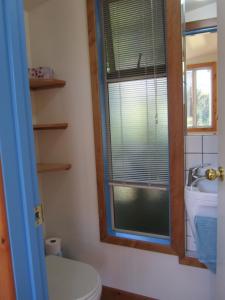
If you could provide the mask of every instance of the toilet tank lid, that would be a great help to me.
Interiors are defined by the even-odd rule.
[[[87,264],[72,260],[56,256],[47,256],[46,259],[47,271],[49,294],[49,299],[52,300],[82,300],[89,299],[91,295],[96,293],[97,290],[101,288],[101,284],[100,277],[93,267]]]

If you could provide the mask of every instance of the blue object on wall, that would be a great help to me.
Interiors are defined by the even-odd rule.
[[[205,264],[208,268],[210,270],[215,273],[216,273],[216,268],[217,246],[217,220],[216,218],[200,216],[195,216],[196,236],[197,256],[199,260],[199,261]]]
[[[25,37],[23,4],[22,0],[1,0],[0,5],[0,88],[1,93],[0,100],[1,105],[0,114],[0,158],[2,163],[2,167],[8,224],[13,268],[17,300],[48,300],[47,281],[45,262],[42,227],[35,227],[34,207],[40,203],[40,198],[38,192],[38,187],[35,158],[31,110],[27,69]]]
[[[210,27],[206,28],[198,29],[188,31],[184,31],[183,35],[186,36],[198,34],[205,33],[213,33],[217,32],[217,27],[212,27],[208,28]]]

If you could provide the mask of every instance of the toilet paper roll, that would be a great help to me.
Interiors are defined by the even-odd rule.
[[[49,238],[45,240],[45,249],[46,255],[49,255],[62,256],[62,243],[61,239],[56,237],[51,237],[53,238]]]

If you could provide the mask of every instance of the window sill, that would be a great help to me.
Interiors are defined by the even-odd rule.
[[[201,135],[208,134],[217,134],[217,129],[215,128],[194,128],[190,129],[191,128],[187,129],[187,133],[188,135],[191,134],[203,134]]]
[[[101,242],[120,246],[124,246],[142,250],[146,250],[161,253],[178,256],[174,250],[173,250],[171,246],[151,243],[137,240],[131,240],[129,239],[112,236],[107,235],[105,236],[101,236]],[[207,268],[204,264],[199,262],[196,258],[185,256],[181,258],[179,258],[179,264],[187,266],[190,266],[199,268],[203,269],[207,269]]]
[[[195,258],[190,257],[186,256],[182,257],[184,258],[179,258],[179,263],[183,265],[195,267],[204,269],[208,269],[207,268],[204,264],[200,262]]]
[[[217,131],[210,131],[206,132],[206,131],[193,132],[187,131],[186,136],[195,135],[203,135],[201,136],[208,135],[206,136],[211,135],[217,135]]]
[[[129,239],[112,236],[107,235],[105,236],[101,236],[101,242],[120,246],[124,246],[142,250],[144,250],[173,255],[177,256],[176,252],[173,250],[171,246],[151,243],[137,240],[131,240]],[[198,261],[199,260],[193,257],[185,256],[181,258],[179,258],[179,264],[187,266],[199,268],[203,269],[207,269],[207,267],[202,263]]]
[[[173,250],[171,246],[158,244],[146,242],[144,241],[134,240],[123,238],[112,236],[106,235],[108,236],[105,236],[101,237],[101,242],[112,244],[116,245],[129,247],[138,249],[151,251],[156,252],[173,255],[177,255],[175,251]]]

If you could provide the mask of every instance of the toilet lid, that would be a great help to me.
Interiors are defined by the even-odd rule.
[[[98,274],[94,269],[94,268],[87,264],[68,259],[56,256],[46,256],[47,272],[48,279],[49,297],[50,300],[78,300],[95,299],[97,295],[101,289],[101,283],[100,278]]]

